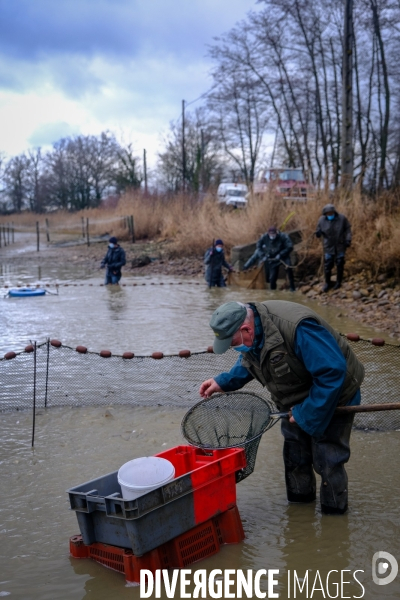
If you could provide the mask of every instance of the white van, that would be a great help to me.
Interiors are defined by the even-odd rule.
[[[236,208],[243,208],[247,206],[247,201],[246,196],[248,192],[248,188],[245,184],[237,183],[221,183],[218,188],[217,194],[218,196],[218,203],[228,206]]]

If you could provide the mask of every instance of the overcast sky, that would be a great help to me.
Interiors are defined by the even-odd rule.
[[[238,21],[244,19],[248,11],[256,7],[255,0],[0,0],[0,151],[13,156],[31,147],[46,147],[62,137],[78,134],[97,134],[106,129],[113,131],[122,142],[132,142],[139,155],[147,148],[150,165],[154,163],[170,121],[179,118],[182,98],[189,102],[209,89],[211,82],[209,76],[211,63],[207,56],[207,44],[213,43],[213,38],[227,31]]]

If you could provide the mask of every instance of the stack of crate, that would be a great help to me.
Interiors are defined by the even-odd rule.
[[[70,538],[70,551],[72,556],[79,558],[89,557],[111,568],[124,573],[128,582],[140,582],[140,569],[156,570],[166,568],[181,568],[218,552],[222,543],[239,543],[245,538],[236,502],[236,473],[247,465],[244,450],[240,448],[215,450],[205,450],[187,446],[178,446],[156,455],[172,462],[175,468],[175,479],[161,487],[133,500],[123,500],[117,478],[117,471],[68,490],[71,507],[76,513],[81,535]]]

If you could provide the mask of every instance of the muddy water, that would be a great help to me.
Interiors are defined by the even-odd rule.
[[[115,598],[139,598],[139,588],[126,587],[122,576],[90,561],[70,558],[68,554],[68,538],[79,531],[75,514],[69,510],[65,489],[117,469],[127,460],[140,456],[153,454],[183,442],[178,428],[184,411],[175,409],[113,407],[113,417],[106,417],[104,408],[76,409],[51,409],[38,415],[35,451],[30,448],[31,417],[28,413],[2,415],[0,450],[1,456],[0,468],[2,493],[0,503],[0,595],[11,594],[10,598],[52,600],[93,598],[100,600]],[[287,573],[295,571],[302,578],[308,568],[313,575],[318,569],[324,581],[329,570],[364,570],[358,576],[366,591],[364,598],[400,598],[399,579],[380,590],[371,580],[371,560],[375,551],[384,550],[399,558],[398,459],[400,447],[400,432],[378,433],[353,432],[352,457],[348,467],[350,483],[350,512],[344,517],[321,516],[318,505],[299,506],[286,504],[279,430],[277,426],[264,435],[259,450],[255,472],[238,486],[238,503],[246,535],[244,543],[223,547],[220,553],[197,564],[194,568],[219,569],[279,569],[279,597],[287,598]],[[355,584],[344,586],[344,597],[361,596],[361,587]],[[322,592],[315,592],[312,598],[323,598]],[[334,587],[329,591],[334,598]]]
[[[179,426],[184,410],[167,407],[115,407],[107,418],[104,408],[49,409],[37,415],[35,450],[30,449],[31,415],[27,412],[2,414],[0,443],[0,596],[29,600],[139,598],[139,588],[126,586],[122,576],[90,561],[71,559],[68,554],[68,538],[79,531],[75,514],[69,511],[65,489],[114,470],[129,459],[158,452],[182,442]],[[275,427],[264,435],[259,450],[255,472],[238,486],[238,503],[247,539],[241,544],[223,547],[220,553],[193,567],[209,569],[278,569],[280,598],[288,598],[287,573],[295,571],[301,579],[308,568],[312,583],[319,570],[325,591],[309,591],[308,598],[335,597],[335,583],[340,581],[340,571],[347,569],[343,591],[337,597],[400,598],[400,576],[388,586],[378,586],[371,581],[371,562],[374,553],[383,549],[400,559],[399,471],[400,461],[400,432],[353,432],[352,455],[348,468],[350,483],[350,509],[347,516],[322,518],[317,505],[287,506],[281,457],[282,442],[279,428]],[[247,300],[277,297],[304,302],[304,298],[294,294],[239,290],[208,290],[203,286],[189,285],[187,280],[163,279],[163,286],[149,284],[162,279],[135,278],[134,282],[148,285],[115,290],[96,286],[61,287],[59,297],[1,300],[0,352],[25,346],[27,339],[42,339],[49,335],[72,345],[82,343],[96,350],[107,347],[116,352],[127,350],[144,353],[160,350],[171,353],[182,348],[201,350],[211,342],[208,320],[211,313],[220,303],[233,299]],[[101,281],[82,272],[36,274],[31,267],[4,277],[11,283],[59,278],[97,284]],[[310,305],[341,331],[357,331],[366,337],[373,336],[373,331],[335,316],[338,310]],[[356,575],[366,592],[351,578],[354,570],[363,570]],[[330,575],[331,587],[326,589],[326,575],[331,570],[339,571]],[[297,598],[307,598],[307,594],[297,591]]]
[[[68,279],[68,287],[61,283],[58,295],[49,294],[43,297],[11,298],[0,298],[0,352],[23,349],[29,340],[43,341],[46,337],[57,338],[70,345],[84,344],[92,350],[109,349],[113,352],[120,353],[130,350],[138,354],[147,354],[157,350],[172,354],[185,347],[195,351],[202,350],[212,342],[212,336],[208,323],[210,316],[218,305],[229,300],[258,301],[275,298],[300,302],[314,309],[337,329],[343,332],[355,331],[364,337],[372,337],[377,334],[373,329],[339,316],[339,309],[317,305],[299,293],[279,292],[227,288],[209,290],[201,281],[199,285],[194,281],[169,277],[130,277],[123,280],[127,287],[100,286],[101,279],[90,277],[79,279]],[[56,292],[54,286],[48,291]],[[8,291],[2,288],[4,294]]]

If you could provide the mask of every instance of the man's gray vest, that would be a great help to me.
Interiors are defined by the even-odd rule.
[[[327,329],[337,342],[346,360],[347,366],[347,373],[339,400],[337,405],[346,405],[358,390],[364,378],[364,368],[362,364],[357,358],[344,337],[340,336],[328,323],[313,311],[299,304],[286,301],[267,301],[262,303],[255,302],[251,304],[256,308],[261,319],[264,335],[264,342],[259,361],[250,353],[242,354],[242,363],[257,380],[269,390],[275,403],[281,408],[288,408],[304,400],[308,395],[313,382],[312,377],[303,364],[295,355],[295,336],[297,327],[302,320],[312,319]]]

